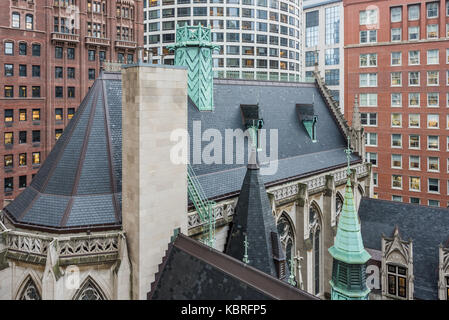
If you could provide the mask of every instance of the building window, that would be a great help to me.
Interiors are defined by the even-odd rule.
[[[420,107],[420,93],[409,93],[408,98],[408,103],[409,107]]]
[[[33,109],[32,112],[32,120],[35,121],[39,121],[40,119],[40,109]]]
[[[27,165],[27,155],[26,153],[22,153],[20,154],[19,155],[19,166],[22,167]]]
[[[307,12],[306,15],[306,33],[305,31],[306,39],[306,46],[307,48],[314,47],[318,45],[318,40],[319,32],[318,28],[319,22],[319,12],[317,11],[313,11],[311,12]]]
[[[340,43],[340,6],[333,6],[335,7],[325,8],[325,41],[326,45],[331,45]]]
[[[396,195],[392,195],[392,201],[400,202],[404,201],[402,199],[402,196]]]
[[[7,155],[5,155],[4,158],[4,167],[7,168],[12,168],[13,166],[13,155],[11,154]]]
[[[428,150],[439,150],[439,137],[437,136],[428,136],[428,147],[427,145]]]
[[[410,5],[408,8],[408,20],[410,21],[419,20],[420,14],[420,6],[419,4],[417,5]]]
[[[75,48],[67,48],[67,59],[70,60],[74,60],[75,58]]]
[[[420,156],[411,155],[409,158],[409,166],[410,170],[420,170]]]
[[[21,189],[26,188],[27,184],[27,177],[26,175],[24,176],[19,176],[19,189]]]
[[[75,68],[73,67],[68,67],[67,70],[67,78],[70,79],[75,79]]]
[[[437,18],[438,16],[438,10],[439,2],[431,2],[426,4],[427,18]]]
[[[377,54],[373,53],[374,54],[361,54],[360,57],[360,67],[376,67],[377,65]]]
[[[402,114],[400,113],[392,113],[391,116],[391,126],[394,127],[402,127]]]
[[[366,158],[368,162],[370,162],[373,166],[377,167],[377,153],[371,152],[367,152],[366,154]]]
[[[32,143],[40,143],[40,130],[33,130],[32,133]]]
[[[362,87],[377,87],[377,73],[363,73],[359,74],[359,86]]]
[[[397,169],[401,169],[402,167],[402,155],[398,154],[392,154],[391,157],[391,167]]]
[[[402,7],[392,7],[390,10],[391,18],[391,23],[398,22],[402,21]]]
[[[402,135],[400,134],[392,134],[391,137],[391,144],[393,148],[401,148],[402,146]]]
[[[440,206],[440,202],[437,200],[433,200],[429,199],[428,201],[428,205],[431,206],[438,207]]]
[[[389,264],[387,264],[388,288],[388,292],[390,295],[397,296],[403,298],[407,298],[407,269],[403,267],[398,266]]]
[[[420,72],[418,71],[412,71],[414,72],[409,72],[409,86],[419,86],[420,82]]]
[[[420,147],[420,136],[415,134],[411,134],[410,136],[409,134],[409,148],[412,149],[419,149]]]
[[[420,177],[415,177],[411,176],[410,179],[409,183],[409,187],[410,191],[415,191],[419,192],[420,190]]]
[[[377,133],[367,132],[365,136],[365,142],[366,146],[377,146]]]
[[[32,96],[33,98],[37,98],[41,97],[40,86],[32,86]]]
[[[340,76],[339,69],[332,69],[328,70],[325,70],[325,84],[328,85],[332,86],[335,85],[339,85],[340,83]]]
[[[63,87],[59,86],[56,86],[55,89],[55,97],[58,98],[63,98]]]
[[[41,54],[41,45],[39,44],[32,44],[32,56],[40,56]]]
[[[22,77],[26,77],[27,75],[27,65],[19,65],[19,76]]]
[[[431,65],[434,64],[439,64],[439,51],[438,49],[434,49],[432,50],[428,50],[427,53],[427,64]]]
[[[334,48],[330,49],[326,49],[325,54],[325,64],[328,65],[337,65],[340,63],[339,48]],[[317,54],[318,56],[318,53]]]
[[[402,189],[402,176],[400,175],[392,175],[392,188],[395,189]]]
[[[391,96],[391,107],[402,107],[402,94],[400,93],[392,93]]]
[[[421,39],[420,38],[420,31],[419,26],[408,27],[408,40],[412,41]]]
[[[25,121],[27,120],[27,116],[26,109],[20,109],[19,112],[19,121]]]
[[[427,71],[427,85],[430,86],[438,86],[439,84],[439,72],[437,71]]]
[[[32,155],[32,164],[35,165],[39,165],[41,160],[40,157],[40,152],[33,152]]]
[[[14,76],[14,65],[12,64],[4,64],[4,74],[6,77],[10,77]]]
[[[402,63],[402,53],[400,52],[392,52],[391,55],[391,65],[394,66],[400,66]]]
[[[68,120],[72,119],[75,113],[75,109],[73,108],[68,108],[67,112],[67,116]]]
[[[361,124],[367,126],[377,126],[377,113],[361,113]]]
[[[363,107],[377,107],[378,99],[377,100],[378,96],[377,93],[361,93],[360,96],[360,106]]]
[[[364,31],[360,31],[360,43],[376,43],[377,41],[377,30],[362,30]]]
[[[68,88],[67,97],[70,98],[75,98],[75,87],[68,87],[67,90]]]
[[[428,171],[433,172],[439,172],[439,158],[437,157],[428,157]]]
[[[7,145],[12,145],[13,143],[13,133],[11,132],[5,132],[4,135],[4,144]]]
[[[56,79],[63,78],[63,67],[55,67],[55,77]]]
[[[38,65],[33,65],[32,68],[32,77],[40,77],[40,66]]]
[[[7,122],[13,122],[14,119],[13,114],[13,109],[5,109],[4,114],[4,121]]]
[[[438,24],[429,24],[431,25],[427,25],[427,39],[437,39],[438,37]]]
[[[62,59],[63,57],[63,48],[61,47],[55,47],[55,58],[58,59]]]
[[[19,86],[19,97],[27,97],[27,87],[25,86]]]
[[[437,114],[428,114],[427,117],[427,128],[430,129],[438,129],[439,127],[439,115]]]
[[[89,69],[88,72],[88,76],[89,80],[95,80],[96,76],[96,70],[94,69]]]
[[[14,53],[14,43],[12,42],[5,42],[4,45],[4,54],[7,55],[13,55]]]
[[[430,107],[439,107],[439,93],[437,92],[429,92],[431,93],[427,93],[427,106]]]
[[[307,51],[305,54],[305,63],[306,67],[312,67],[316,64],[314,63],[318,63],[318,52],[314,51]]]
[[[25,28],[28,30],[33,30],[34,27],[33,18],[34,20],[33,15],[29,14],[27,14],[26,17],[25,23]]]
[[[432,178],[428,178],[428,192],[433,193],[439,193],[439,179]]]
[[[23,42],[19,43],[19,55],[27,55],[27,44],[28,43]]]
[[[410,197],[410,203],[415,204],[420,204],[420,199],[415,197]]]
[[[374,186],[378,186],[378,173],[373,172],[373,184]]]
[[[57,141],[61,136],[63,132],[63,129],[55,129],[55,141]]]
[[[420,51],[413,50],[415,51],[409,51],[409,65],[419,65],[420,63]]]
[[[12,86],[6,85],[8,86],[4,86],[4,97],[7,98],[13,98],[14,96],[14,87]]]
[[[88,60],[91,61],[95,61],[95,50],[88,50]]]
[[[402,84],[402,72],[391,72],[391,86],[401,86]]]
[[[394,42],[401,41],[402,39],[402,29],[400,28],[392,28],[391,31],[391,41]]]
[[[359,19],[360,25],[369,25],[376,24],[378,21],[378,13],[376,9],[372,9],[374,10],[368,10],[360,11],[359,15]]]
[[[9,177],[4,179],[4,190],[5,194],[7,192],[12,192],[14,188],[13,185],[13,177]]]
[[[11,20],[11,24],[12,28],[20,28],[20,14],[17,12],[13,12],[12,15]]]
[[[19,144],[26,144],[27,140],[27,131],[20,131],[19,134]]]
[[[412,128],[419,128],[420,126],[420,114],[409,114],[409,127]]]
[[[55,120],[58,121],[62,121],[63,119],[63,109],[61,108],[56,108],[55,111]]]

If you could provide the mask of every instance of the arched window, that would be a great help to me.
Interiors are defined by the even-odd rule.
[[[105,300],[105,299],[104,295],[99,287],[95,284],[93,280],[89,278],[89,279],[86,280],[84,284],[75,296],[74,300]]]
[[[291,269],[290,263],[294,258],[295,247],[294,243],[294,231],[291,223],[289,219],[283,212],[277,222],[277,228],[281,243],[286,257],[289,270]]]
[[[318,208],[315,204],[311,204],[309,211],[309,226],[310,238],[312,241],[312,254],[313,269],[312,267],[313,274],[313,278],[314,288],[313,292],[316,294],[320,294],[320,288],[321,280],[320,276],[321,264],[321,232],[322,224],[321,219]]]
[[[41,300],[41,297],[37,288],[34,282],[31,278],[28,278],[24,287],[19,297],[19,300]]]
[[[26,24],[25,26],[27,30],[33,30],[34,26],[34,20],[33,15],[29,14],[27,14],[26,17]]]
[[[12,20],[11,22],[12,28],[20,28],[20,14],[17,12],[13,12],[12,15]]]
[[[338,218],[342,210],[343,206],[343,197],[338,193],[337,192],[335,201],[336,215],[337,221],[338,223]]]

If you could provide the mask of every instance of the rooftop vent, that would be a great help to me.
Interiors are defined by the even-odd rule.
[[[258,130],[263,127],[263,119],[260,118],[258,105],[240,105],[242,117],[243,124],[245,128],[250,132],[253,145],[257,148],[258,146]]]
[[[316,131],[317,115],[315,115],[314,110],[314,104],[297,104],[296,107],[299,120],[303,125],[312,141],[316,143]]]

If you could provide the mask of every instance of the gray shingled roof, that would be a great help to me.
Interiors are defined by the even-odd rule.
[[[119,227],[121,223],[121,145],[122,141],[121,122],[121,73],[103,73],[93,86],[32,182],[5,210],[8,217],[17,225],[48,229],[91,229],[97,227]],[[346,165],[345,151],[346,141],[314,84],[253,81],[215,80],[214,90],[215,108],[214,112],[199,112],[189,99],[188,106],[188,124],[190,136],[193,137],[193,121],[199,120],[203,131],[210,128],[218,130],[224,138],[226,129],[244,129],[240,104],[259,105],[259,114],[264,120],[264,129],[278,129],[279,153],[278,169],[275,174],[262,176],[263,182],[267,185]],[[247,157],[245,153],[243,164],[192,164],[207,197],[216,199],[238,194],[246,171]],[[296,104],[313,103],[318,120],[317,127],[317,142],[313,143],[297,117]],[[359,157],[353,155],[352,161],[360,161]],[[192,157],[195,143],[191,143],[191,153]],[[203,148],[210,142],[201,141]],[[269,139],[265,151],[271,148]],[[225,147],[223,142],[222,148],[223,160]],[[237,153],[234,148],[234,160]]]
[[[237,204],[230,234],[226,247],[225,253],[241,261],[244,257],[245,251],[244,241],[246,236],[248,243],[247,251],[249,262],[248,264],[262,271],[275,277],[279,277],[273,258],[273,249],[271,233],[275,233],[279,244],[279,237],[270,204],[264,184],[259,173],[259,167],[256,165],[249,164],[239,196]]]
[[[117,74],[104,73],[95,82],[67,127],[29,186],[9,205],[4,210],[15,224],[25,226],[48,229],[83,229],[100,227],[118,227],[121,221],[121,82]]]
[[[282,300],[320,300],[314,296],[275,278],[225,254],[206,246],[195,240],[179,234],[174,243],[170,244],[159,270],[148,294],[148,299],[155,300],[263,300],[271,299]]]
[[[224,138],[226,129],[244,129],[240,105],[259,105],[259,113],[264,122],[263,129],[267,129],[267,144],[264,150],[270,150],[270,130],[278,130],[278,171],[273,175],[263,175],[262,179],[267,186],[285,179],[309,175],[315,172],[345,165],[347,160],[344,150],[347,144],[345,138],[315,85],[306,83],[292,83],[234,80],[214,80],[214,112],[200,112],[189,100],[189,135],[193,141],[193,121],[200,121],[202,133],[208,129],[217,129]],[[227,194],[237,194],[241,188],[246,171],[248,157],[246,144],[242,164],[194,164],[192,166],[208,198],[218,198]],[[314,103],[314,113],[318,116],[317,129],[317,142],[312,142],[305,128],[298,118],[296,104],[311,104]],[[190,160],[193,164],[193,151],[199,149],[199,144],[194,146],[191,142]],[[202,151],[211,142],[203,140],[201,145]],[[234,144],[234,159],[241,154]],[[351,161],[360,161],[360,157],[353,153]],[[222,150],[222,158],[224,163],[225,156],[225,145],[223,141]],[[266,162],[260,157],[262,168]]]
[[[382,234],[392,238],[395,226],[398,226],[400,237],[405,240],[413,239],[414,292],[414,297],[418,299],[430,299],[434,300],[438,299],[438,252],[440,244],[445,244],[449,236],[449,209],[382,200],[366,198],[362,198],[358,211],[361,221],[361,229],[364,242],[366,248],[381,250],[381,238]]]

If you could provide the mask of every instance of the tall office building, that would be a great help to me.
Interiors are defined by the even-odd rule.
[[[344,71],[344,61],[343,57],[344,43],[344,29],[343,0],[304,0],[303,5],[303,17],[302,21],[303,39],[303,54],[304,76],[307,80],[312,79],[316,62],[318,65],[318,70],[324,79],[334,98],[338,102],[342,112],[344,111],[344,83],[343,79]]]
[[[144,0],[144,42],[153,63],[158,64],[174,64],[174,54],[167,49],[167,45],[174,43],[176,25],[210,25],[212,29],[212,41],[220,48],[213,54],[214,72],[214,77],[299,81],[301,74],[301,36],[300,27],[302,0],[153,0]]]
[[[132,62],[137,60],[137,47],[142,46],[143,34],[142,18],[142,0],[120,0],[1,0],[0,5],[0,57],[1,65],[0,80],[1,84],[0,103],[1,130],[0,157],[3,162],[0,193],[0,207],[7,200],[13,199],[27,186],[68,123],[100,71],[101,61],[109,61]]]
[[[446,207],[449,199],[449,157],[449,117],[448,113],[449,101],[448,87],[449,83],[449,1],[414,1],[406,2],[398,0],[358,1],[345,1],[345,91],[346,119],[352,119],[352,106],[357,95],[361,114],[361,121],[365,128],[367,159],[373,164],[374,190],[378,197],[384,199]]]

